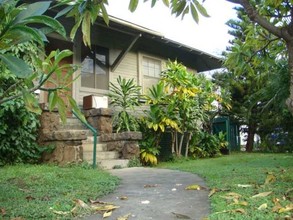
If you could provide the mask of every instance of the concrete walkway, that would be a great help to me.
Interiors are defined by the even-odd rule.
[[[160,220],[183,219],[201,220],[208,216],[210,205],[208,199],[209,190],[186,190],[185,187],[196,184],[204,187],[206,186],[203,179],[194,174],[166,169],[140,168],[130,168],[111,170],[112,174],[121,178],[121,184],[115,192],[103,198],[98,198],[102,201],[109,202],[121,207],[112,212],[112,215],[106,219],[111,220],[115,220],[122,216],[129,215],[128,220]],[[96,220],[103,219],[101,214],[96,214],[85,218],[85,220]]]

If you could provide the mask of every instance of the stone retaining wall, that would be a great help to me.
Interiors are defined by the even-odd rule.
[[[138,141],[142,139],[142,133],[140,132],[123,132],[121,133],[113,133],[101,134],[100,139],[101,142],[103,142],[107,144],[107,150],[112,151],[116,151],[120,153],[122,159],[130,159],[134,157],[138,157],[140,152]]]
[[[39,136],[38,141],[40,146],[52,146],[54,150],[51,152],[45,152],[42,158],[43,162],[51,162],[59,164],[74,163],[81,162],[83,158],[82,141],[86,139],[86,135],[85,131],[71,130],[59,130],[61,126],[60,125],[60,117],[58,112],[54,111],[50,112],[44,108],[40,118],[41,126],[39,130]]]
[[[100,108],[96,109],[84,110],[84,114],[86,119],[90,125],[94,127],[98,132],[98,134],[111,133],[112,133],[112,117],[113,113],[111,109],[107,108]]]

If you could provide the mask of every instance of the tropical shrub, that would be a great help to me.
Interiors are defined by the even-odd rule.
[[[139,97],[140,87],[135,84],[134,79],[127,80],[119,76],[117,79],[117,85],[110,83],[110,91],[109,96],[111,100],[110,104],[115,107],[116,112],[113,118],[113,124],[115,132],[130,131],[138,131],[139,127],[138,121],[134,115],[129,113],[132,109],[133,111],[135,106],[136,107],[140,105],[139,101]]]
[[[141,167],[142,165],[139,157],[132,157],[129,161],[127,167]]]
[[[9,86],[5,87],[0,94],[0,105],[11,100],[17,99],[22,97],[27,109],[33,112],[37,113],[41,112],[38,102],[34,94],[35,91],[40,90],[49,93],[49,109],[58,108],[62,121],[66,120],[67,105],[77,112],[80,116],[82,115],[76,103],[67,93],[70,85],[74,80],[72,76],[75,70],[73,66],[69,64],[65,64],[61,65],[63,59],[72,56],[72,52],[68,50],[58,51],[53,51],[47,56],[45,53],[45,43],[48,42],[46,35],[55,32],[66,39],[66,32],[62,24],[52,17],[45,15],[45,12],[48,11],[52,2],[48,1],[40,1],[32,3],[28,3],[20,4],[19,1],[6,0],[0,2],[1,18],[6,18],[0,20],[0,58],[1,74],[4,74],[3,69],[9,70],[4,73],[11,78],[17,79]],[[52,85],[49,89],[45,85],[48,81]]]
[[[221,155],[221,149],[227,149],[228,145],[228,143],[225,139],[225,135],[224,134],[220,132],[219,135],[215,135],[202,131],[201,131],[192,137],[191,141],[191,145],[189,151],[191,156],[195,158],[202,158],[213,157]]]
[[[140,146],[140,155],[141,161],[143,165],[151,165],[149,166],[157,165],[158,161],[157,156],[158,156],[160,152],[159,150],[159,146],[155,145],[155,138],[148,137],[148,138],[141,141]]]
[[[37,133],[39,125],[38,114],[28,111],[24,106],[24,101],[20,98],[3,103],[0,107],[0,119],[1,123],[0,130],[0,165],[17,163],[18,162],[32,163],[37,162],[41,155],[41,151],[36,142],[37,137]]]
[[[170,60],[167,64],[167,69],[161,73],[161,78],[158,84],[150,88],[146,97],[149,108],[144,119],[147,127],[157,134],[163,133],[167,131],[171,133],[172,138],[171,147],[171,153],[179,157],[183,155],[183,149],[185,149],[184,155],[188,157],[188,150],[192,136],[198,132],[202,127],[203,122],[210,120],[209,116],[209,112],[216,110],[214,105],[211,104],[215,101],[222,101],[217,93],[214,84],[201,75],[188,72],[186,67],[176,61],[172,62]]]

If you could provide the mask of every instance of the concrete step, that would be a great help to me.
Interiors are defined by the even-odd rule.
[[[93,143],[94,141],[94,137],[92,135],[94,134],[90,133],[92,134],[87,135],[87,139],[85,140],[83,140],[83,144]],[[100,143],[99,138],[99,136],[97,136],[97,143]]]
[[[84,141],[82,145],[83,147],[83,152],[93,152],[93,143],[87,142],[84,143]],[[99,152],[103,151],[107,151],[107,144],[97,143],[96,147],[96,151]]]
[[[109,160],[118,159],[119,157],[119,153],[115,151],[100,151],[102,152],[97,152],[96,158],[97,162],[99,160]],[[88,161],[88,162],[92,161],[93,157],[93,152],[83,152],[83,160]]]
[[[100,168],[108,170],[111,169],[125,168],[128,167],[129,160],[125,159],[117,159],[115,160],[101,160],[97,161],[97,163]]]
[[[60,129],[75,129],[80,130],[87,129],[87,127],[78,119],[74,117],[69,117],[68,119],[67,117],[66,124],[64,124],[60,123]]]

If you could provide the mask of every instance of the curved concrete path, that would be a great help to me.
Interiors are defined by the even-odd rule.
[[[210,205],[208,199],[209,190],[185,190],[187,186],[196,184],[204,187],[206,186],[203,180],[199,176],[189,173],[165,169],[145,168],[140,167],[136,168],[130,168],[111,170],[112,174],[121,178],[121,184],[115,192],[102,198],[99,198],[99,200],[112,203],[120,207],[112,212],[112,215],[105,219],[115,220],[119,217],[129,214],[128,220],[160,220],[183,219],[201,220],[209,215]],[[84,218],[87,220],[96,220],[103,219],[100,213]]]

